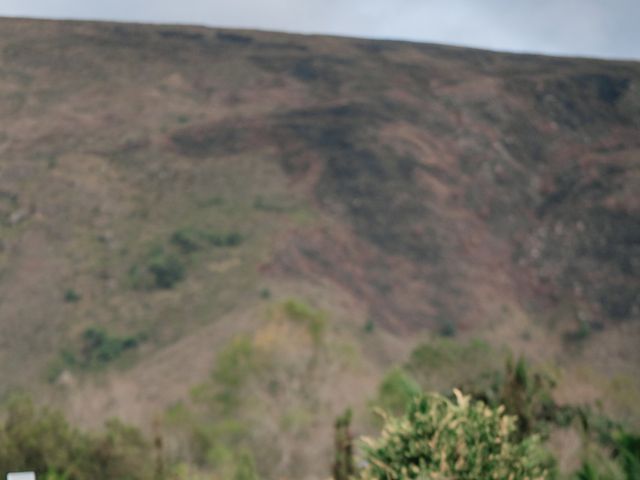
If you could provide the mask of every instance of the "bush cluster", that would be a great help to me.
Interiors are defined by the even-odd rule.
[[[306,326],[310,336],[315,345],[319,345],[322,341],[323,336],[327,325],[327,320],[325,312],[315,309],[303,301],[296,299],[288,299],[282,303],[282,309],[285,315],[291,320]]]
[[[89,327],[83,332],[78,340],[72,347],[64,348],[56,358],[47,366],[46,377],[49,382],[55,382],[65,370],[92,370],[102,368],[121,358],[127,353],[135,351],[146,338],[146,334],[119,336],[110,334],[103,327]]]
[[[134,287],[143,290],[170,289],[185,278],[188,266],[192,255],[208,246],[225,247],[234,247],[240,245],[244,238],[237,232],[229,232],[223,233],[213,232],[193,227],[186,227],[177,230],[169,237],[168,241],[152,246],[136,265],[132,266],[129,272],[130,278]]]
[[[382,435],[376,439],[365,439],[364,449],[366,465],[360,476],[361,480],[459,479],[491,479],[532,480],[549,478],[549,458],[540,445],[539,438],[532,436],[519,441],[516,436],[516,418],[504,414],[504,408],[491,408],[480,402],[474,402],[456,390],[457,403],[437,394],[419,396],[411,403],[405,415],[398,417],[386,416]]]
[[[179,255],[161,246],[158,246],[151,249],[140,264],[133,266],[130,271],[130,276],[134,287],[140,289],[146,290],[159,289],[169,289],[179,282],[184,279],[186,272],[186,263]]]
[[[137,430],[116,421],[109,422],[102,432],[94,434],[83,433],[69,425],[61,414],[47,409],[38,410],[28,398],[21,396],[13,398],[8,402],[3,420],[0,424],[0,475],[3,479],[7,472],[18,471],[35,471],[39,478],[73,480],[150,480],[155,478],[154,472],[155,468],[153,449]]]
[[[174,245],[182,252],[187,254],[196,252],[204,248],[208,245],[220,247],[232,247],[240,245],[243,239],[241,234],[234,232],[218,233],[192,227],[186,227],[175,231],[170,238],[170,242]]]
[[[97,367],[105,365],[121,356],[124,352],[137,348],[142,339],[141,336],[131,336],[121,337],[108,334],[104,329],[96,327],[90,327],[83,332],[81,354],[77,361],[81,367]]]
[[[397,367],[389,371],[382,380],[378,388],[378,395],[373,405],[391,413],[398,414],[403,413],[412,400],[422,392],[421,388],[415,380],[402,369]]]

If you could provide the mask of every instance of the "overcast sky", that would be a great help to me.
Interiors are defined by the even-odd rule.
[[[375,38],[403,39],[461,45],[511,51],[633,59],[640,60],[640,0],[0,0],[0,16],[15,16],[198,24],[212,26],[252,28],[307,33],[322,33]]]

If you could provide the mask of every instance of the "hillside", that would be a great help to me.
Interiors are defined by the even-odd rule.
[[[170,407],[174,420],[192,391],[208,381],[228,382],[223,366],[249,365],[247,423],[266,416],[253,441],[260,446],[279,433],[272,474],[322,472],[317,451],[327,460],[332,418],[349,405],[366,407],[386,371],[406,361],[415,345],[449,336],[454,344],[481,339],[492,345],[479,362],[494,366],[505,347],[555,371],[563,380],[556,393],[558,401],[600,402],[612,415],[636,425],[640,422],[640,164],[640,64],[498,53],[435,45],[187,27],[0,19],[0,395],[23,389],[63,407],[78,424],[94,427],[114,414],[146,429]],[[313,428],[318,442],[300,445]],[[472,355],[472,365],[457,365],[456,376],[478,363]],[[429,378],[434,385],[449,387],[443,379]],[[358,428],[368,429],[364,412]]]

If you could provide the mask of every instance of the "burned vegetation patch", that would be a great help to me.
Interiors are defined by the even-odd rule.
[[[185,156],[193,158],[204,158],[216,155],[225,155],[237,153],[245,148],[250,138],[249,131],[250,127],[246,125],[227,123],[203,125],[181,129],[175,132],[171,135],[170,140],[173,146],[178,153]]]
[[[548,78],[532,92],[537,110],[542,114],[559,125],[574,130],[585,128],[593,128],[600,125],[625,124],[629,121],[618,109],[618,101],[625,93],[629,87],[631,81],[625,75],[594,72]]]
[[[624,201],[625,197],[622,192],[635,190],[625,183],[634,179],[623,165],[604,164],[589,172],[576,165],[558,173],[553,180],[554,187],[541,201],[535,211],[540,222],[539,226],[529,239],[529,250],[535,250],[537,259],[529,260],[548,281],[554,284],[568,295],[576,291],[596,309],[592,313],[610,322],[630,319],[640,314],[640,284],[637,279],[640,272],[640,212]]]
[[[349,77],[349,64],[348,60],[337,56],[329,55],[311,55],[307,54],[301,55],[289,54],[285,55],[273,56],[267,59],[263,56],[251,56],[251,61],[260,68],[270,73],[280,75],[291,77],[305,83],[333,88],[339,88]]]
[[[249,44],[253,43],[253,38],[248,36],[235,33],[221,31],[216,33],[216,38],[221,42],[228,44],[242,46],[251,45]]]
[[[165,39],[176,40],[189,41],[202,42],[206,41],[206,37],[203,33],[199,32],[191,32],[183,30],[175,30],[167,29],[165,30],[160,30],[158,33],[161,38]]]
[[[606,265],[611,266],[621,274],[634,277],[640,274],[640,267],[638,259],[640,258],[640,215],[635,215],[625,212],[613,212],[600,207],[596,207],[587,211],[585,232],[579,238],[577,253],[581,255],[594,258]]]
[[[352,103],[329,108],[302,110],[291,112],[278,118],[279,129],[296,139],[303,149],[285,152],[282,162],[289,174],[298,151],[312,151],[321,156],[323,164],[323,172],[316,186],[316,194],[324,205],[348,216],[358,233],[386,252],[401,255],[418,262],[437,262],[441,256],[441,248],[438,230],[434,225],[438,222],[436,214],[430,206],[431,194],[416,182],[414,173],[420,162],[395,151],[392,146],[380,143],[378,131],[388,120],[387,109],[368,104]]]
[[[640,284],[631,284],[622,283],[615,285],[609,285],[601,289],[599,293],[599,302],[602,308],[607,315],[615,320],[621,321],[630,319],[634,315],[640,314]]]

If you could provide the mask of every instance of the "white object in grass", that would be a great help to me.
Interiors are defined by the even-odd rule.
[[[13,473],[8,473],[7,476],[7,480],[36,480],[36,476],[34,472],[15,472]]]

